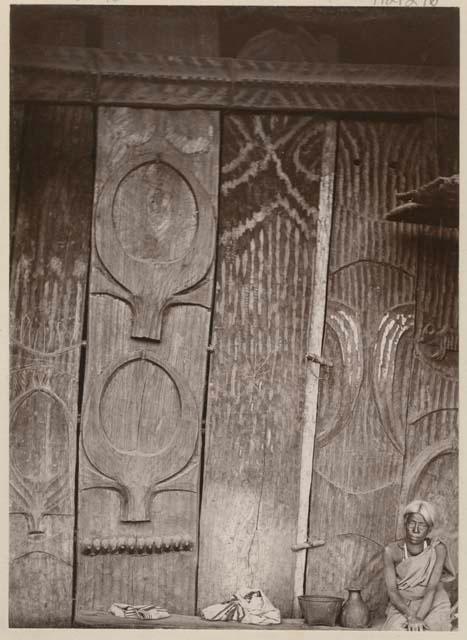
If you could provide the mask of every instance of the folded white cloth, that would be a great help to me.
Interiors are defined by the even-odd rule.
[[[166,609],[157,606],[153,604],[143,605],[133,605],[121,603],[113,603],[108,611],[118,617],[146,619],[151,619],[153,620],[165,618],[170,616]]]
[[[247,624],[267,625],[274,624],[280,624],[281,620],[280,612],[270,601],[261,589],[243,588],[234,594],[230,600],[222,603],[210,605],[201,611],[201,617],[207,620],[216,621],[235,621]]]

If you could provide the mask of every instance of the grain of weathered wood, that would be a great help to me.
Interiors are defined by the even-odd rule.
[[[78,382],[88,261],[92,206],[93,166],[93,113],[88,107],[34,107],[28,109],[27,132],[24,147],[11,281],[11,351],[10,501],[10,626],[65,626],[71,624],[74,508]]]
[[[312,299],[321,170],[325,123],[318,119],[299,116],[235,114],[224,119],[222,159],[221,217],[216,282],[216,307],[213,322],[213,344],[208,393],[204,478],[201,517],[198,608],[228,598],[241,586],[261,587],[285,617],[292,612],[295,556],[289,547],[296,542],[301,441],[303,418],[308,318]]]
[[[435,163],[422,123],[355,120],[340,122],[326,322],[324,354],[334,365],[321,381],[313,474],[309,535],[327,540],[325,546],[308,551],[306,591],[343,595],[350,582],[359,583],[372,611],[382,613],[386,599],[382,568],[382,546],[394,538],[402,476],[406,426],[407,390],[411,372],[416,270],[416,237],[413,227],[384,222],[383,215],[395,204],[395,192],[409,189],[434,177]]]
[[[212,269],[190,297],[174,299],[161,316],[161,341],[153,341],[146,332],[139,340],[132,339],[138,281],[130,271],[138,260],[150,274],[154,290],[166,283],[153,275],[161,264],[176,265],[175,259],[189,255],[203,216],[215,234],[218,169],[218,114],[210,112],[162,112],[113,108],[98,111],[98,159],[95,199],[95,229],[89,305],[88,359],[85,380],[79,494],[77,609],[107,609],[112,602],[144,603],[155,602],[175,613],[194,614],[197,546],[200,433],[212,289]],[[102,244],[111,232],[118,235],[121,249],[101,260]],[[214,260],[214,245],[202,257],[208,264]],[[107,193],[113,184],[114,194]]]

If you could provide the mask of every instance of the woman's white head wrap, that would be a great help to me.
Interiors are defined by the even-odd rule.
[[[426,501],[420,500],[414,500],[405,507],[403,514],[405,520],[409,514],[418,513],[423,517],[429,527],[432,528],[436,520],[436,509],[434,505]]]

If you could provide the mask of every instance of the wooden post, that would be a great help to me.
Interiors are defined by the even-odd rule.
[[[316,253],[313,290],[313,300],[308,332],[307,349],[308,353],[321,355],[324,329],[329,251],[332,221],[334,182],[336,153],[337,123],[334,121],[327,124],[325,141],[323,151]],[[297,544],[308,539],[308,522],[312,475],[314,443],[316,424],[319,377],[321,366],[316,360],[308,359],[306,367],[306,376],[304,420],[302,435],[301,466],[299,492],[299,506],[297,528]],[[306,549],[297,552],[295,569],[293,615],[299,617],[300,613],[297,596],[303,594],[305,577]]]

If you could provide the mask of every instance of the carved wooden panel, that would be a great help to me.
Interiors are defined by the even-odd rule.
[[[11,330],[10,515],[10,626],[62,626],[71,624],[75,469],[79,374],[92,207],[93,165],[93,113],[88,107],[41,107],[29,108],[20,183],[11,285]]]
[[[400,504],[401,510],[409,500],[417,497],[429,500],[437,505],[440,517],[434,535],[439,534],[447,540],[454,563],[458,564],[458,432],[459,376],[458,366],[459,336],[458,325],[459,307],[459,241],[458,230],[427,227],[420,227],[419,248],[418,252],[414,358],[408,400],[405,472]],[[425,121],[427,136],[433,138],[436,152],[436,174],[444,176],[458,173],[459,135],[457,122],[438,118]],[[451,598],[456,600],[456,584],[451,586]]]
[[[417,263],[416,228],[383,221],[383,215],[395,203],[395,193],[434,177],[435,162],[421,122],[341,121],[339,139],[325,337],[323,349],[324,357],[334,363],[321,380],[315,448],[309,530],[310,536],[327,540],[325,546],[308,551],[306,591],[345,596],[345,586],[358,582],[372,611],[382,613],[387,599],[383,579],[382,548],[395,537],[404,460],[407,404],[413,352]]]
[[[185,136],[169,127],[167,141],[182,149],[158,151],[134,149],[113,166],[113,171],[103,187],[96,206],[96,247],[101,263],[125,292],[134,314],[131,336],[160,340],[164,313],[167,307],[177,303],[177,294],[198,286],[204,279],[212,263],[215,243],[215,228],[212,202],[210,196],[190,171],[190,163],[183,155]],[[194,153],[204,152],[209,144],[209,128],[206,137],[201,136],[200,149],[194,146]],[[150,137],[154,127],[143,133]],[[193,152],[189,146],[188,155]]]
[[[292,612],[295,557],[289,546],[296,542],[307,327],[312,298],[320,181],[325,122],[319,118],[279,115],[234,114],[224,119],[222,155],[221,215],[216,282],[216,305],[213,323],[213,351],[210,367],[202,509],[201,514],[198,608],[220,601],[242,586],[262,587],[285,617]]]
[[[426,227],[420,241],[414,365],[411,378],[409,400],[406,465],[401,505],[416,497],[433,501],[438,506],[440,518],[436,532],[448,540],[452,557],[457,566],[458,520],[458,394],[459,390],[458,371],[458,230],[435,229]]]
[[[201,441],[201,421],[206,367],[215,244],[218,161],[218,114],[211,112],[169,112],[115,108],[98,110],[98,154],[89,313],[88,356],[85,380],[79,483],[77,609],[107,610],[113,602],[144,603],[155,602],[175,613],[194,614],[197,555],[199,460]]]

